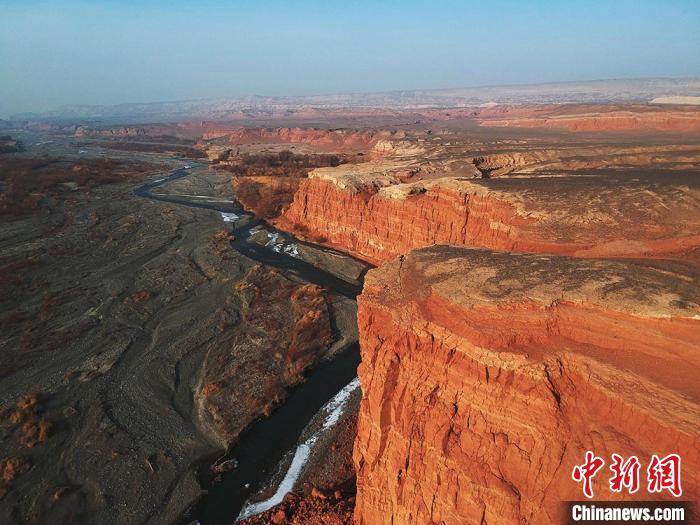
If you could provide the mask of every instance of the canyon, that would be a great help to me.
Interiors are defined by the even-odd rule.
[[[697,494],[700,441],[698,390],[700,323],[697,288],[700,218],[697,135],[684,144],[642,145],[600,136],[544,148],[508,143],[494,152],[449,130],[410,134],[397,141],[377,144],[366,163],[313,169],[275,224],[305,237],[351,253],[378,266],[368,273],[358,303],[361,356],[359,375],[363,391],[354,454],[357,483],[354,523],[559,523],[568,519],[564,502],[581,499],[581,488],[572,481],[572,470],[588,451],[608,459],[612,453],[643,458],[682,455],[685,494]],[[596,483],[596,498],[629,502],[649,496],[613,493],[604,481]],[[624,121],[619,125],[629,133],[639,132],[638,122]],[[658,132],[670,130],[665,123],[655,123]]]
[[[416,248],[437,244],[458,244],[509,251],[538,252],[586,257],[606,256],[645,257],[663,254],[669,257],[682,257],[695,251],[699,242],[697,188],[688,184],[688,178],[673,179],[672,170],[692,165],[700,159],[700,150],[695,146],[671,148],[663,153],[657,148],[582,148],[504,153],[482,156],[457,156],[439,144],[432,156],[423,148],[417,152],[399,148],[398,153],[359,165],[315,169],[301,184],[292,203],[277,222],[284,227],[342,249],[376,264]],[[669,170],[669,175],[648,172],[649,167]],[[608,157],[604,175],[591,171],[602,167]],[[572,175],[560,176],[565,169]]]
[[[565,520],[565,502],[584,499],[571,471],[589,450],[609,461],[613,453],[647,462],[652,455],[681,454],[684,501],[691,501],[700,487],[699,345],[700,341],[700,119],[697,107],[622,102],[562,104],[555,101],[419,108],[299,107],[216,120],[50,124],[37,133],[37,123],[13,131],[0,180],[0,218],[4,226],[0,277],[9,292],[2,303],[3,445],[0,514],[4,520],[84,520],[88,514],[109,521],[232,523],[399,523],[553,523]],[[633,501],[651,499],[644,487],[634,495],[609,490],[606,468],[594,481],[596,500]],[[133,488],[121,491],[119,480],[130,476]],[[139,505],[125,504],[140,493]]]
[[[473,128],[407,129],[363,143],[350,142],[363,155],[335,166],[310,168],[267,220],[310,241],[331,246],[379,267],[368,272],[358,306],[362,392],[353,457],[357,478],[354,523],[552,523],[566,520],[565,501],[580,500],[582,491],[570,475],[588,450],[607,458],[613,453],[642,458],[678,453],[683,457],[685,492],[692,495],[698,491],[698,392],[694,378],[700,370],[697,277],[700,260],[700,194],[695,111],[680,111],[677,118],[644,108],[604,108],[604,125],[579,108],[538,107],[541,114],[575,115],[577,125],[561,127],[573,135],[531,137],[480,135]],[[291,497],[248,523],[349,522],[344,500],[320,499],[312,495]],[[627,502],[648,498],[611,492],[606,483],[596,483],[597,498]],[[482,128],[499,128],[505,108],[480,112]],[[236,175],[232,185],[238,191],[253,181]],[[280,177],[255,181],[274,190]],[[310,145],[299,132],[291,143]],[[637,134],[650,129],[661,134],[645,138]],[[619,112],[643,116],[618,120]],[[578,133],[597,132],[579,140]]]

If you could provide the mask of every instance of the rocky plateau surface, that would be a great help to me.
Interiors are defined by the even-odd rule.
[[[648,458],[653,454],[682,453],[684,492],[697,495],[700,437],[697,375],[700,371],[698,341],[700,309],[696,273],[686,265],[507,253],[460,247],[438,246],[416,250],[369,272],[358,303],[362,359],[359,373],[363,391],[354,456],[358,479],[355,523],[563,523],[563,501],[581,499],[581,488],[570,479],[573,466],[581,462],[587,449],[607,458],[612,453]],[[621,499],[625,496],[609,491],[605,474],[594,486],[599,499]],[[649,498],[643,490],[635,498]]]
[[[700,240],[700,203],[697,171],[673,177],[674,170],[695,165],[700,155],[697,145],[629,147],[604,145],[475,155],[463,150],[457,156],[445,138],[434,137],[432,142],[414,142],[415,152],[405,145],[366,163],[315,169],[301,183],[293,201],[278,223],[310,238],[320,240],[377,264],[415,248],[437,244],[454,244],[503,250],[573,255],[583,257],[614,256],[648,257],[663,254],[670,257],[693,257]]]

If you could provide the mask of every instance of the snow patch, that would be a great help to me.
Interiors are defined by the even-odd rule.
[[[292,243],[293,244],[289,244],[284,247],[284,253],[294,257],[299,257],[299,253],[296,244]]]
[[[355,377],[352,381],[345,386],[329,401],[321,408],[320,413],[325,414],[321,428],[301,444],[297,448],[291,463],[283,479],[274,494],[268,499],[258,502],[246,504],[241,511],[236,521],[264,512],[282,502],[285,495],[293,489],[320,436],[338,423],[353,392],[360,386],[359,378]]]
[[[288,243],[284,237],[278,232],[267,232],[269,241],[264,245],[277,253],[282,253],[297,258],[299,257],[298,246],[294,243]]]
[[[277,232],[272,233],[268,232],[268,239],[269,239],[265,246],[268,247],[272,247],[273,249],[274,250],[280,238],[280,234]],[[280,250],[276,250],[274,251],[278,251]]]
[[[233,222],[237,221],[240,217],[234,213],[226,212],[220,212],[221,215],[224,222]]]

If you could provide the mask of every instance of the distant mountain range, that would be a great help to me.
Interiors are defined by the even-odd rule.
[[[69,105],[49,112],[16,114],[11,117],[11,121],[94,120],[130,120],[134,122],[171,121],[194,119],[210,120],[245,117],[254,114],[260,116],[266,112],[295,111],[307,108],[321,111],[358,108],[401,110],[433,108],[450,108],[496,104],[610,103],[650,102],[654,99],[672,97],[700,97],[700,78],[673,79],[653,78],[649,79],[589,81],[502,86],[489,86],[451,89],[419,90],[292,97],[254,96],[235,98],[121,104],[115,105]]]

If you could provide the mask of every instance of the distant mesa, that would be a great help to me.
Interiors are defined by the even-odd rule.
[[[52,111],[36,113],[24,113],[13,116],[12,120],[25,121],[95,120],[104,123],[128,120],[132,123],[184,121],[194,119],[217,120],[240,120],[294,117],[315,118],[344,109],[364,110],[377,109],[400,111],[421,111],[432,108],[458,108],[477,107],[488,108],[498,105],[588,103],[647,103],[652,100],[677,97],[700,97],[700,78],[675,79],[649,78],[648,79],[569,82],[506,86],[488,86],[448,89],[413,90],[373,93],[358,93],[291,97],[277,96],[269,97],[255,96],[214,99],[108,105],[69,105]]]
[[[664,97],[658,97],[651,100],[650,104],[684,105],[700,105],[700,96],[666,96]]]

